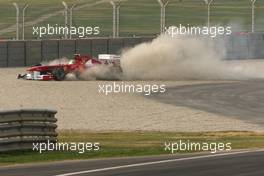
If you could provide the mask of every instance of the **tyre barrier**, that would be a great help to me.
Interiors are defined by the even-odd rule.
[[[56,110],[40,109],[19,109],[21,110],[16,110],[0,111],[0,152],[14,151],[21,150],[28,150],[33,148],[33,143],[41,143],[49,141],[52,142],[56,142],[58,134],[56,131],[57,128],[55,115],[57,112]]]

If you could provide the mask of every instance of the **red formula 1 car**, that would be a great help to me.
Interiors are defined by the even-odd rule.
[[[99,55],[98,59],[90,56],[82,56],[78,54],[76,54],[74,58],[74,60],[71,60],[67,63],[62,64],[46,65],[39,64],[29,68],[27,71],[28,73],[24,74],[20,74],[18,75],[18,79],[34,80],[41,80],[46,81],[53,80],[60,81],[64,80],[67,74],[70,73],[76,73],[76,74],[80,73],[84,70],[88,69],[91,67],[98,65],[106,64],[107,65],[112,64],[116,66],[120,67],[120,56],[115,55],[103,54]]]

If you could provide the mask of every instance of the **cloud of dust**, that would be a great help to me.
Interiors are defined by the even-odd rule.
[[[111,65],[96,65],[92,67],[91,67],[81,71],[82,72],[68,73],[66,76],[66,80],[71,81],[81,80],[85,81],[102,80],[121,80],[122,78],[121,72]]]
[[[166,35],[162,35],[151,42],[139,44],[133,48],[124,50],[121,57],[121,65],[123,73],[121,74],[119,70],[109,65],[97,65],[77,73],[67,73],[66,80],[107,80],[240,80],[260,78],[264,79],[263,63],[259,64],[258,62],[244,61],[232,61],[222,60],[225,56],[225,51],[224,42],[220,39],[208,40],[208,38],[184,36],[171,37]],[[41,64],[49,65],[60,64],[67,64],[70,60],[66,58],[58,59]]]
[[[121,65],[123,72],[124,79],[131,80],[237,80],[255,78],[259,76],[255,73],[249,72],[241,66],[234,64],[229,64],[229,61],[222,60],[225,49],[223,44],[218,45],[216,50],[216,45],[211,41],[197,37],[183,36],[171,37],[166,35],[162,35],[151,42],[140,44],[123,52],[121,60]]]
[[[64,57],[64,58],[55,59],[51,61],[44,61],[40,63],[43,65],[48,65],[48,66],[52,65],[67,64],[71,61],[69,59]]]
[[[122,79],[121,72],[117,69],[119,68],[114,67],[111,65],[105,65],[101,64],[103,65],[96,65],[83,71],[80,75],[77,76],[78,80],[87,80],[85,81],[94,80],[118,80]],[[71,74],[67,76],[68,79]]]

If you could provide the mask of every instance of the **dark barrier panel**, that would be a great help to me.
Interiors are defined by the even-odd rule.
[[[263,35],[256,34],[252,34],[248,36],[249,58],[264,58],[264,40]]]
[[[121,54],[124,44],[123,39],[110,39],[109,42],[109,54]]]
[[[224,57],[227,59],[232,59],[233,57],[233,42],[232,37],[228,36],[226,36],[223,41],[223,49],[225,49],[224,53]]]
[[[76,40],[76,52],[77,54],[86,55],[91,55],[92,47],[91,41],[93,40],[90,39],[79,39],[81,40]]]
[[[234,35],[230,37],[232,37],[233,44],[232,48],[233,56],[232,54],[232,59],[248,59],[249,57],[248,53],[249,49],[248,39],[248,35],[242,35],[236,36],[238,35]]]
[[[261,44],[258,45],[258,49],[259,47],[258,52],[258,58],[260,58],[264,59],[264,34],[261,34],[259,37],[261,41]]]
[[[58,40],[43,40],[42,43],[42,60],[44,61],[48,61],[59,58],[59,49]]]
[[[25,42],[23,41],[14,41],[12,42],[8,42],[8,66],[11,67],[20,67],[25,66],[25,59],[26,55],[25,48]]]
[[[75,40],[59,40],[59,58],[63,58],[64,57],[68,58],[72,58],[73,56],[76,52]]]
[[[8,64],[7,60],[8,56],[7,49],[8,43],[4,41],[1,41],[0,44],[0,67],[4,67],[8,66]]]
[[[41,41],[26,41],[26,66],[30,66],[35,65],[41,62]]]
[[[147,42],[151,42],[154,38],[155,37],[142,37],[141,39],[141,43]]]
[[[13,41],[0,41],[0,67],[10,67],[27,66],[36,64],[42,61],[48,61],[59,58],[64,57],[72,58],[75,53],[78,53],[84,55],[91,55],[96,57],[100,54],[120,54],[123,49],[134,47],[134,46],[143,42],[148,42],[154,39],[152,37],[137,37],[133,38],[116,38],[118,39],[108,38],[80,39],[76,40],[57,40]],[[242,34],[238,33],[230,36],[226,36],[218,39],[214,39],[213,43],[216,47],[218,53],[225,53],[223,58],[230,59],[253,59],[264,58],[264,36],[262,33],[254,34]]]
[[[138,44],[141,43],[141,38],[124,38],[123,40],[124,44],[124,48],[129,48],[133,47]]]
[[[108,47],[108,39],[92,39],[92,56],[97,57],[99,53],[100,54],[107,54],[109,52]]]

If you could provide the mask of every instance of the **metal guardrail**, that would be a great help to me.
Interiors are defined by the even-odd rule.
[[[40,143],[45,142],[48,140],[51,142],[57,142],[57,134],[56,130],[57,126],[56,124],[57,120],[54,115],[58,112],[54,110],[40,109],[21,109],[19,110],[0,111],[0,152],[19,150],[32,149],[33,147],[33,143]]]

